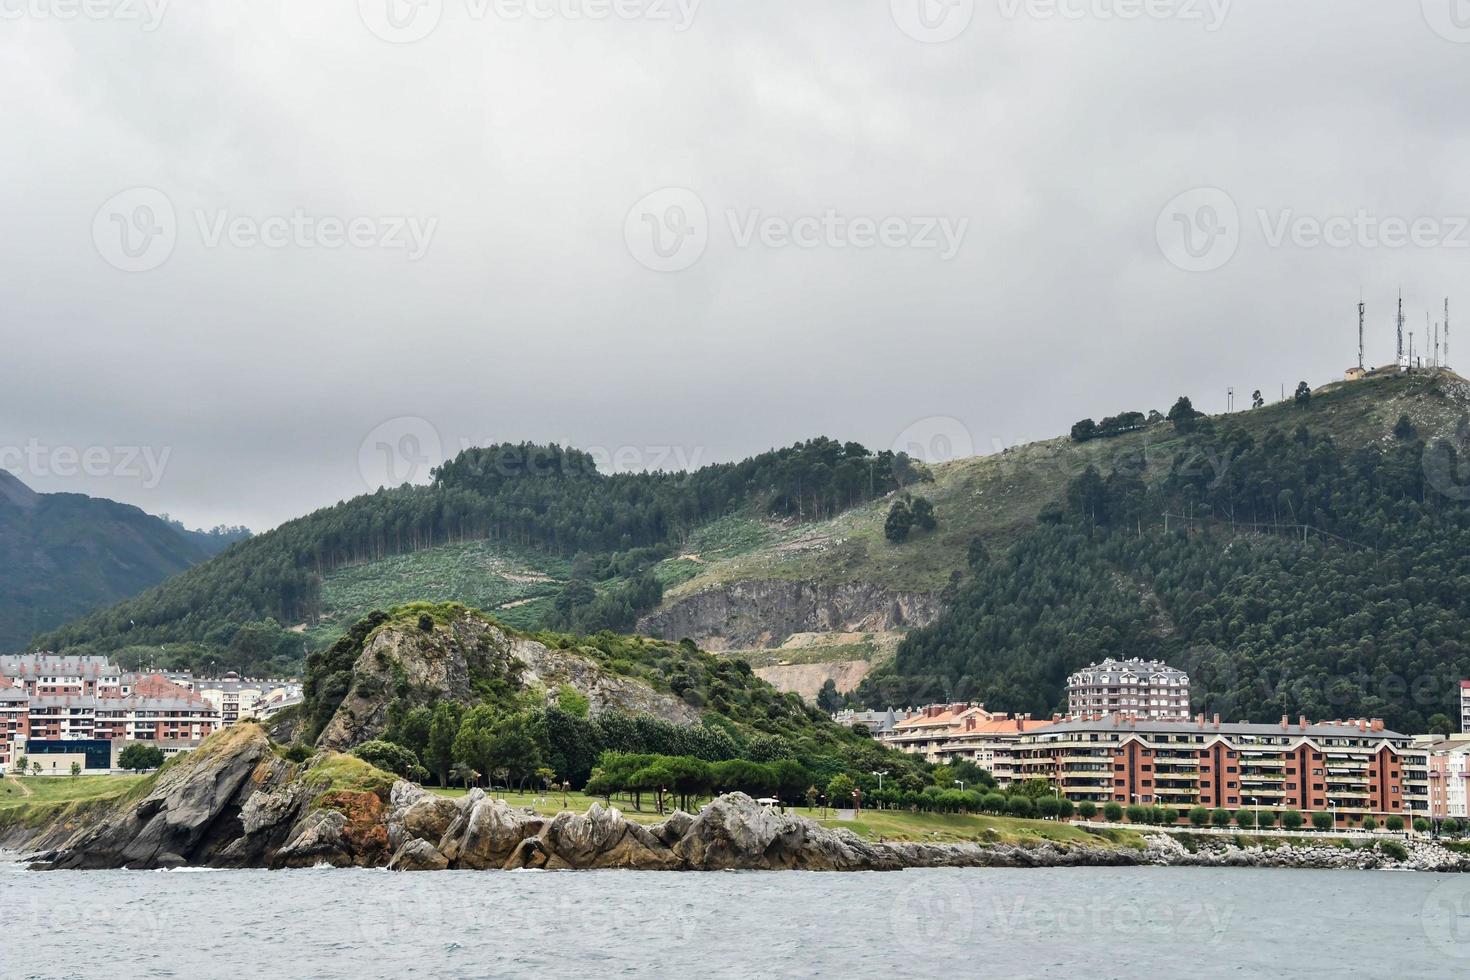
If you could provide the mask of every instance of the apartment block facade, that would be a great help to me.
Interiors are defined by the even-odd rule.
[[[1415,746],[1411,738],[1385,729],[1381,721],[1356,720],[1313,724],[1283,717],[1279,725],[1222,722],[1200,716],[1190,721],[1162,721],[1119,714],[1062,719],[1022,738],[1016,752],[1019,777],[1049,779],[1072,801],[1165,806],[1183,814],[1195,807],[1331,813],[1339,827],[1348,827],[1370,815],[1379,820],[1396,815],[1409,819],[1430,814],[1429,752]]]
[[[195,744],[220,727],[220,712],[205,700],[160,678],[125,674],[97,658],[65,658],[42,654],[3,658],[0,667],[11,671],[0,675],[0,766],[8,770],[20,756],[27,755],[27,745],[124,741],[144,741],[174,744]]]
[[[1159,661],[1109,659],[1089,666],[1071,675],[1067,681],[1068,713],[1077,717],[1121,712],[1143,718],[1162,720],[1181,720],[1190,717],[1190,691],[1188,674]]]

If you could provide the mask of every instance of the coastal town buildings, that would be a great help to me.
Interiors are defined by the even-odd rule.
[[[1001,786],[1008,786],[1016,777],[1014,749],[1024,734],[1040,729],[1051,722],[1034,720],[1028,715],[1015,716],[987,711],[983,705],[951,704],[929,706],[898,722],[880,738],[885,744],[910,754],[923,756],[927,762],[945,763],[961,760],[970,761],[989,771]]]
[[[1470,680],[1461,680],[1459,687],[1460,729],[1461,734],[1470,734]]]
[[[1075,716],[1105,714],[1117,711],[1157,720],[1179,720],[1188,718],[1190,713],[1189,679],[1186,673],[1159,661],[1109,659],[1089,666],[1071,675],[1067,680],[1068,713]]]
[[[1351,827],[1369,816],[1413,818],[1430,814],[1429,753],[1408,736],[1387,730],[1380,720],[1358,720],[1315,723],[1283,717],[1278,724],[1222,723],[1219,717],[1198,716],[1188,721],[1163,721],[1119,712],[1061,719],[1021,738],[1016,754],[1019,777],[1048,779],[1071,801],[1165,806],[1183,814],[1197,805],[1211,809],[1328,812],[1338,827]]]
[[[125,672],[101,658],[30,654],[0,658],[0,766],[8,771],[22,755],[37,763],[46,755],[43,771],[69,772],[72,761],[80,763],[86,772],[111,765],[113,743],[144,741],[164,746],[167,752],[196,744],[222,725],[219,711],[204,698],[159,676]]]

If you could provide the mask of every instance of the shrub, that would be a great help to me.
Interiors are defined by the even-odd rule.
[[[1077,806],[1077,812],[1084,820],[1090,820],[1094,818],[1097,812],[1097,805],[1092,801],[1081,801]]]
[[[1191,825],[1195,827],[1204,827],[1209,823],[1210,817],[1210,811],[1206,808],[1202,806],[1197,806],[1192,808],[1189,812],[1188,818]]]
[[[1462,831],[1462,827],[1459,820],[1451,818],[1444,821],[1441,826],[1442,833],[1452,836],[1458,836]]]
[[[1220,808],[1216,808],[1211,815],[1211,821],[1214,826],[1218,828],[1223,828],[1228,827],[1232,819],[1230,811]]]
[[[1282,826],[1288,830],[1298,830],[1302,827],[1304,820],[1302,812],[1292,809],[1284,812],[1281,817]]]
[[[420,763],[412,751],[396,744],[379,740],[371,740],[352,750],[352,754],[373,766],[386,772],[407,778]]]
[[[1060,815],[1061,809],[1061,801],[1055,797],[1042,797],[1036,804],[1037,810],[1042,817],[1046,819],[1055,819]]]
[[[118,764],[120,768],[137,772],[159,768],[163,763],[165,758],[163,750],[155,746],[135,742],[122,749],[118,760]]]
[[[1334,824],[1334,819],[1331,813],[1319,811],[1313,814],[1311,819],[1313,827],[1319,831],[1326,831],[1332,829]]]
[[[1116,823],[1121,821],[1124,813],[1122,806],[1115,802],[1108,802],[1103,809],[1104,817],[1107,822]]]
[[[1063,820],[1071,820],[1075,814],[1077,808],[1070,799],[1064,797],[1059,800],[1059,818]]]
[[[308,745],[301,743],[294,743],[285,751],[285,758],[289,761],[300,764],[305,762],[310,759],[313,753],[312,748]]]
[[[1376,831],[1378,826],[1377,821],[1371,816],[1367,816],[1362,823],[1362,829],[1369,832]]]
[[[1137,804],[1133,804],[1126,807],[1126,814],[1128,822],[1132,824],[1141,824],[1148,821],[1149,813],[1149,809]]]
[[[1376,846],[1379,851],[1389,856],[1398,861],[1406,861],[1408,858],[1408,851],[1402,843],[1396,840],[1390,839],[1385,839],[1377,842]]]
[[[1426,818],[1414,818],[1413,825],[1414,830],[1419,833],[1425,833],[1429,831],[1431,827],[1430,823]],[[1393,822],[1397,820],[1399,824],[1399,830],[1402,830],[1402,818],[1395,817],[1391,817],[1386,821],[1386,825],[1389,830],[1394,830]]]

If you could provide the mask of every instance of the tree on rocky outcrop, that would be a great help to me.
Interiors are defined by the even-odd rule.
[[[1310,385],[1305,381],[1300,381],[1296,389],[1294,395],[1294,401],[1297,406],[1301,407],[1305,407],[1310,403],[1312,395]]]
[[[1252,409],[1258,409],[1264,407],[1265,402],[1262,392],[1258,389],[1252,393]]]
[[[1401,441],[1411,441],[1417,437],[1417,430],[1407,413],[1402,413],[1399,418],[1393,430],[1394,437]]]

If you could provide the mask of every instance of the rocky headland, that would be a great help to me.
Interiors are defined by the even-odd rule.
[[[316,866],[383,867],[397,870],[496,869],[766,870],[853,871],[948,867],[1185,866],[1470,870],[1470,859],[1429,842],[1404,841],[1400,857],[1384,846],[1346,848],[1329,844],[1240,847],[1228,839],[1154,834],[1140,846],[1120,845],[1099,836],[1097,844],[921,843],[876,841],[760,805],[744,794],[721,796],[694,814],[678,812],[651,826],[630,820],[614,807],[595,805],[587,812],[539,816],[476,790],[454,800],[386,775],[351,757],[324,752],[303,765],[281,758],[261,728],[244,723],[173,763],[123,798],[59,812],[39,825],[0,829],[0,846],[24,852],[39,869],[165,868],[182,866],[283,868]]]

